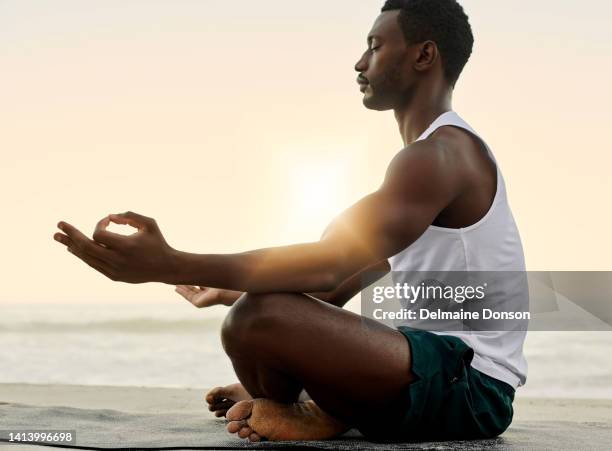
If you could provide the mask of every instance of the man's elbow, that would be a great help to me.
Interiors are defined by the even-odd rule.
[[[322,282],[326,288],[320,291],[330,292],[335,290],[341,286],[344,282],[356,272],[355,269],[351,263],[351,259],[344,258],[340,253],[335,255],[329,268],[322,277]]]
[[[331,292],[335,290],[340,286],[344,279],[343,279],[338,271],[332,270],[328,271],[321,275],[319,286],[318,292]]]
[[[328,292],[333,291],[340,287],[345,281],[359,271],[364,264],[365,254],[361,253],[356,253],[353,248],[349,248],[346,246],[341,246],[328,240],[325,243],[324,259],[319,263],[323,271],[319,273],[318,281],[321,288],[317,291]]]

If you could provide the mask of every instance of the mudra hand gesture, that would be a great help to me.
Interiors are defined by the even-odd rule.
[[[119,214],[111,214],[99,221],[93,234],[93,240],[89,238],[72,225],[62,221],[58,225],[64,234],[58,232],[54,236],[55,240],[65,245],[69,251],[89,265],[114,281],[130,283],[161,282],[167,283],[172,281],[178,267],[175,256],[176,252],[166,241],[159,227],[154,219],[131,212]],[[133,235],[123,235],[111,232],[106,229],[112,222],[117,224],[130,225],[138,230]]]

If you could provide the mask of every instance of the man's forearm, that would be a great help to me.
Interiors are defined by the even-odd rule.
[[[343,262],[327,243],[317,242],[257,250],[236,254],[196,254],[178,251],[174,251],[172,268],[163,282],[179,285],[198,285],[253,293],[276,292],[318,292],[335,290]]]

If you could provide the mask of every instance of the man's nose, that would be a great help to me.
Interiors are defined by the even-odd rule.
[[[355,71],[359,72],[363,72],[367,69],[366,54],[367,53],[364,53],[357,62],[354,67]]]

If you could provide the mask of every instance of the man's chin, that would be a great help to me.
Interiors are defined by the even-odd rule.
[[[392,108],[379,103],[375,101],[375,99],[367,94],[366,93],[362,100],[363,105],[368,109],[370,110],[379,111],[386,111]]]

